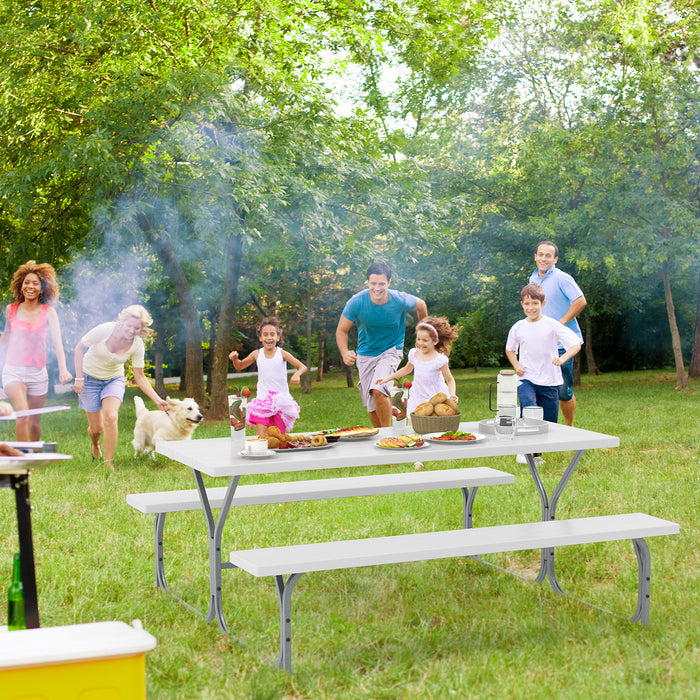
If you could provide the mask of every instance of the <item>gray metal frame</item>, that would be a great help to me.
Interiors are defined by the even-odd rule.
[[[221,551],[222,534],[240,478],[239,474],[231,478],[219,515],[215,517],[212,510],[203,480],[202,473],[193,469],[198,491],[203,508],[209,538],[210,592],[208,609],[206,613],[199,610],[170,590],[167,583],[164,565],[164,531],[166,512],[156,513],[154,528],[155,564],[155,585],[168,593],[181,604],[209,622],[216,620],[222,633],[230,633],[223,609],[222,584],[222,569],[235,568],[230,562],[222,560]],[[463,506],[463,526],[467,528],[472,527],[473,506],[479,486],[461,487]]]

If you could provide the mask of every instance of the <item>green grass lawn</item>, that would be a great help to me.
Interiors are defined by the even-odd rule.
[[[146,658],[148,698],[160,698],[685,698],[696,697],[700,679],[700,557],[697,546],[700,493],[700,395],[694,390],[674,392],[675,374],[671,370],[584,376],[578,396],[577,426],[620,436],[620,448],[587,452],[557,507],[558,518],[641,511],[681,523],[681,535],[648,540],[652,556],[651,621],[648,629],[553,593],[548,584],[535,585],[471,560],[456,559],[304,575],[294,591],[293,678],[269,665],[278,650],[278,610],[274,582],[231,569],[223,572],[224,604],[232,636],[225,635],[155,588],[153,566],[153,519],[126,506],[126,493],[195,487],[190,471],[163,458],[134,460],[130,443],[134,414],[131,389],[120,416],[122,430],[114,473],[91,462],[85,415],[77,409],[44,417],[43,435],[75,458],[32,475],[33,523],[42,626],[139,618],[159,642]],[[456,528],[461,519],[461,493],[448,491],[255,507],[232,511],[224,535],[223,552],[237,548]],[[567,594],[630,616],[636,604],[637,568],[632,544],[625,542],[557,549],[558,578]],[[166,570],[172,590],[201,609],[207,606],[208,574],[206,534],[202,513],[170,514],[166,526]],[[474,515],[475,526],[538,520],[539,500],[528,471],[509,457],[450,464],[454,466],[490,466],[515,473],[515,485],[480,488]],[[303,410],[294,432],[368,422],[356,390],[344,388],[344,377],[330,375],[308,395],[293,391]],[[464,420],[477,420],[488,416],[488,386],[497,372],[456,371]],[[9,585],[13,552],[17,549],[14,501],[8,489],[0,490],[0,585]],[[539,551],[489,556],[491,561],[528,575],[538,569]],[[548,454],[541,473],[550,494],[571,454]],[[381,468],[275,476],[278,480],[380,473]],[[228,424],[203,422],[194,439],[229,435]],[[0,438],[14,439],[11,423],[0,424]],[[400,471],[413,470],[412,463],[387,467]],[[73,395],[55,402],[78,405]],[[451,465],[426,462],[426,470]]]

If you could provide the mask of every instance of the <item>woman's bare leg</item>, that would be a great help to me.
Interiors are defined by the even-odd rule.
[[[39,441],[41,437],[41,423],[40,425],[41,415],[28,416],[29,426],[28,430],[29,434],[29,439],[32,441]],[[29,408],[39,408],[43,407],[47,396],[45,393],[44,395],[36,396],[29,395],[27,398]]]
[[[3,387],[15,411],[27,410],[29,407],[26,385],[20,382],[14,381]],[[29,417],[16,418],[15,427],[16,440],[23,442],[29,441]]]
[[[121,402],[117,397],[107,397],[102,400],[102,415],[104,427],[103,439],[105,463],[107,467],[113,468],[113,460],[116,449],[118,437],[118,415]]]
[[[100,447],[100,437],[104,431],[104,428],[102,418],[102,411],[87,413],[88,425],[87,431],[91,442],[92,455],[93,459],[102,457],[102,451]]]

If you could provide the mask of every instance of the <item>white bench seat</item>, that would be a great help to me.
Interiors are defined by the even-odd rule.
[[[280,606],[280,655],[277,664],[291,674],[291,592],[299,577],[306,572],[478,555],[489,553],[547,548],[619,540],[633,540],[639,564],[639,585],[637,609],[631,619],[649,624],[650,556],[644,537],[679,534],[678,524],[640,513],[634,513],[565,520],[541,521],[530,523],[370,538],[235,551],[230,556],[231,563],[255,576],[275,576]],[[285,575],[290,577],[284,582]]]
[[[245,506],[398,493],[501,484],[511,484],[515,481],[512,474],[488,468],[464,468],[451,470],[405,472],[364,476],[245,485],[237,486],[231,506]],[[202,508],[198,490],[185,490],[130,494],[126,496],[127,504],[146,514],[197,510]],[[221,507],[228,487],[207,488],[207,494],[212,508]]]
[[[231,507],[391,494],[460,488],[463,495],[463,526],[471,527],[473,502],[479,486],[512,484],[515,478],[512,474],[485,467],[433,471],[397,472],[363,476],[244,485],[237,485],[231,503]],[[198,489],[127,494],[126,503],[145,514],[155,514],[155,572],[156,586],[167,590],[164,565],[163,533],[166,513],[201,510],[203,506]],[[210,509],[223,507],[229,487],[215,487],[206,489]],[[221,562],[210,562],[211,567]]]

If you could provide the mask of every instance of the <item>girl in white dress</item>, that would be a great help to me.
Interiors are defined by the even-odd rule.
[[[257,435],[266,435],[270,426],[277,426],[283,434],[290,431],[300,413],[300,408],[291,395],[287,383],[287,363],[292,364],[296,369],[289,380],[291,385],[299,385],[301,376],[307,371],[307,367],[290,353],[281,349],[282,341],[282,332],[277,319],[273,317],[263,319],[257,331],[257,335],[262,344],[261,348],[253,351],[241,361],[237,351],[230,352],[229,356],[236,370],[241,371],[256,362],[258,371],[257,396],[247,404],[246,421],[247,425],[255,425]]]
[[[449,321],[444,317],[427,317],[416,325],[416,339],[415,348],[410,349],[407,363],[391,375],[377,379],[378,384],[398,379],[412,373],[414,377],[407,404],[407,414],[411,414],[419,404],[428,401],[438,393],[444,393],[457,402],[455,381],[449,367],[448,357],[452,342],[458,335],[457,329],[450,326]]]

